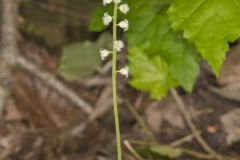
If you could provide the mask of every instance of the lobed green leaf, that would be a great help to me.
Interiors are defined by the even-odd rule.
[[[190,0],[172,0],[172,4],[168,12],[170,16],[172,22],[172,26],[175,30],[184,32],[183,36],[190,41],[195,43],[197,48],[200,52],[203,58],[207,60],[212,67],[215,74],[217,75],[219,74],[219,70],[225,58],[225,54],[229,49],[228,43],[234,41],[240,37],[240,17],[239,19],[240,11],[240,0]]]

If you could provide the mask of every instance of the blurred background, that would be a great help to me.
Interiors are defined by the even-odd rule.
[[[2,111],[0,127],[0,160],[115,160],[116,152],[114,120],[112,106],[111,73],[111,59],[101,62],[99,55],[99,48],[111,46],[111,27],[101,32],[89,32],[89,26],[93,11],[102,5],[102,1],[98,0],[1,0],[1,18],[1,54],[0,77],[2,86],[0,90]],[[160,101],[152,100],[147,93],[136,90],[128,84],[128,80],[121,76],[118,77],[118,98],[120,123],[123,143],[123,157],[127,160],[141,159],[158,160],[176,159],[180,160],[215,159],[208,156],[201,144],[199,144],[186,121],[186,115],[177,107],[179,103],[176,99],[180,98],[180,104],[183,102],[192,120],[196,126],[196,130],[217,153],[240,159],[240,88],[239,84],[240,76],[240,42],[231,43],[231,49],[221,71],[221,75],[218,81],[205,63],[201,63],[201,71],[192,93],[188,94],[180,88],[177,95],[171,94]],[[123,54],[118,54],[118,66],[124,66],[127,62],[127,48]],[[6,63],[10,55],[16,58],[13,63]],[[16,3],[20,5],[15,13]]]

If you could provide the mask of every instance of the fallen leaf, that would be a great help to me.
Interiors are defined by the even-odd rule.
[[[7,102],[6,113],[3,118],[5,121],[15,121],[24,120],[22,119],[27,118],[20,112],[16,106],[16,105],[13,99],[9,99]]]
[[[184,128],[184,121],[175,101],[172,97],[169,97],[167,98],[161,102],[154,102],[146,111],[146,115],[145,113],[146,120],[151,129],[155,132],[158,133],[160,132],[161,126],[164,120],[171,124],[173,126],[179,128]]]
[[[232,143],[240,141],[240,109],[235,109],[230,112],[226,113],[220,117],[221,122],[225,131],[227,134],[226,140],[228,145],[231,145]]]
[[[222,68],[220,72],[220,76],[218,81],[220,85],[220,87],[210,87],[210,90],[214,92],[216,94],[224,98],[231,100],[240,101],[240,62],[239,64],[240,58],[240,43],[239,43],[231,50],[225,62],[224,63]]]
[[[240,62],[239,64],[240,58],[240,43],[239,43],[234,47],[232,48],[229,54],[222,67],[220,71],[220,76],[218,80],[220,84],[228,84],[235,83],[240,81]]]
[[[240,86],[239,82],[235,83],[231,83],[226,85],[219,88],[215,87],[209,87],[210,90],[216,94],[222,97],[227,99],[236,101],[240,101]]]

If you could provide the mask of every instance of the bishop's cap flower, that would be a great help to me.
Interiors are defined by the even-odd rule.
[[[107,6],[105,5],[112,3],[113,0],[103,0],[103,5]]]
[[[120,52],[124,47],[124,45],[123,41],[119,40],[116,40],[114,43],[114,48],[118,51],[116,52]]]
[[[129,68],[127,67],[125,67],[121,69],[118,71],[120,73],[127,78],[128,78],[129,74]]]
[[[112,15],[111,17],[108,13],[104,13],[103,20],[104,25],[109,25],[112,21],[113,17],[112,19]]]
[[[101,60],[105,60],[105,59],[111,52],[107,50],[102,48],[101,50],[100,48],[100,52]]]
[[[127,14],[128,13],[130,9],[128,5],[128,3],[127,5],[126,3],[121,5],[120,4],[119,9],[122,13]]]
[[[123,31],[127,31],[129,27],[129,23],[127,19],[125,19],[119,23],[118,26],[123,29],[125,30]]]
[[[114,2],[114,3],[118,4],[121,3],[121,0],[113,0]]]

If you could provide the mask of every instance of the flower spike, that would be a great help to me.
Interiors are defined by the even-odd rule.
[[[128,4],[126,3],[122,3],[122,0],[102,0],[104,6],[108,5],[114,2],[113,15],[111,15],[107,12],[103,14],[102,20],[105,26],[110,25],[111,22],[112,24],[112,32],[113,30],[112,39],[112,51],[107,50],[102,48],[101,50],[100,48],[100,54],[101,60],[105,60],[111,53],[112,59],[112,92],[114,115],[116,132],[116,136],[117,154],[117,160],[122,160],[121,138],[121,134],[120,130],[118,114],[117,93],[117,74],[119,73],[128,78],[129,74],[129,68],[125,67],[119,70],[117,70],[117,53],[122,51],[125,45],[124,44],[122,40],[118,40],[117,35],[117,28],[119,27],[125,31],[129,30],[129,23],[127,19],[123,19],[122,21],[118,22],[118,12],[123,12],[121,13],[126,14],[130,11]]]

